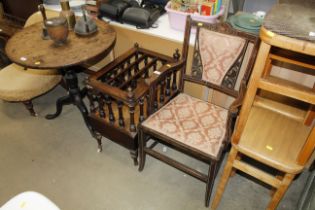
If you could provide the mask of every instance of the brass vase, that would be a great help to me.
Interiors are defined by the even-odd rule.
[[[68,28],[69,30],[73,30],[76,22],[75,15],[75,14],[70,8],[69,0],[60,0],[60,3],[62,11],[60,13],[60,17],[62,17],[66,18],[68,24]]]

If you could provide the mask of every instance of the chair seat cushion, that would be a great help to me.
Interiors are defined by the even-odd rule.
[[[24,70],[24,68],[16,64],[11,64],[1,70],[0,71],[0,99],[13,102],[26,101],[34,98],[43,94],[47,92],[57,85],[62,79],[61,75],[56,74],[56,70],[42,70],[30,69]]]
[[[211,157],[217,157],[220,150],[220,147],[225,136],[226,130],[226,125],[228,113],[228,110],[185,94],[180,94],[171,101],[155,113],[149,117],[146,121],[142,123],[143,127],[154,131],[164,136],[166,136],[186,146],[188,146],[200,151]]]

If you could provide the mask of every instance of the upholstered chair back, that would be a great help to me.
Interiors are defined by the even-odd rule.
[[[194,45],[193,48],[188,46],[188,40],[186,40],[183,50],[183,58],[192,59],[191,68],[189,65],[184,75],[183,80],[200,84],[208,88],[205,88],[200,91],[203,99],[208,100],[224,107],[229,107],[229,101],[231,102],[233,98],[237,98],[241,87],[241,83],[247,83],[254,63],[254,55],[253,50],[257,51],[257,47],[253,49],[253,46],[257,46],[258,39],[255,36],[233,30],[227,23],[207,24],[194,21],[188,18],[187,23],[190,27],[186,27],[185,34],[192,34],[189,36],[185,35],[190,39],[189,43]]]

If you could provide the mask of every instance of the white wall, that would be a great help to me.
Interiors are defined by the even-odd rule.
[[[245,2],[243,10],[251,13],[257,11],[265,11],[267,12],[276,2],[277,4],[277,0],[245,0]]]

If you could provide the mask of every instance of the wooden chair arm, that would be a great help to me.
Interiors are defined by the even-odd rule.
[[[146,83],[149,87],[156,86],[156,84],[160,81],[165,78],[166,75],[174,71],[180,70],[180,69],[184,67],[185,61],[186,60],[181,60],[175,63],[172,63],[163,65],[160,69],[155,71],[149,78],[145,80]]]

